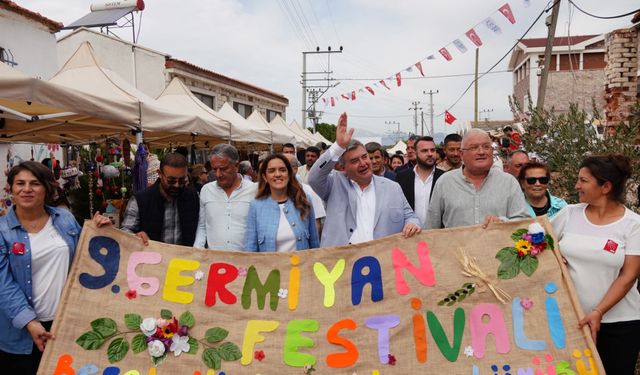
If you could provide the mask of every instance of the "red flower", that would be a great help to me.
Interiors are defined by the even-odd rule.
[[[395,365],[397,361],[395,356],[391,354],[388,354],[388,364],[394,366],[396,366]]]
[[[165,332],[170,333],[176,333],[179,329],[178,322],[176,318],[174,316],[173,319],[165,328]]]
[[[263,351],[261,350],[259,350],[254,352],[254,358],[258,360],[258,361],[262,361],[265,357],[265,355]]]
[[[137,291],[134,289],[129,289],[125,294],[126,297],[131,300],[131,299],[135,299],[137,296]]]

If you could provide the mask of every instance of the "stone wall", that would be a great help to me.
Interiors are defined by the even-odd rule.
[[[553,107],[555,112],[568,112],[570,103],[578,104],[579,107],[589,113],[593,113],[592,99],[595,99],[596,108],[601,109],[605,104],[603,96],[605,75],[603,70],[599,69],[592,70],[556,71],[550,71],[547,86],[547,93],[544,106],[547,111]]]
[[[605,41],[606,49],[605,60],[607,63],[605,70],[605,77],[606,81],[605,88],[605,119],[607,125],[615,125],[621,122],[627,122],[631,114],[631,110],[638,101],[638,30],[634,28],[615,30],[605,35]]]

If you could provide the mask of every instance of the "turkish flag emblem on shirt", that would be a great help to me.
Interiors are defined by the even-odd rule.
[[[450,125],[454,122],[457,118],[450,113],[451,112],[445,111],[444,118],[445,122]]]
[[[618,246],[618,245],[615,241],[611,240],[608,240],[605,245],[603,249],[613,254],[615,254],[617,250]]]
[[[24,255],[25,253],[25,244],[20,242],[14,242],[12,245],[12,251],[14,255]]]

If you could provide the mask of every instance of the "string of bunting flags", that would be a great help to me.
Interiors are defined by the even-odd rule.
[[[387,78],[374,82],[352,91],[327,97],[322,97],[323,105],[334,107],[339,100],[348,101],[357,101],[358,95],[367,93],[372,96],[376,96],[376,91],[384,89],[389,91],[394,87],[401,87],[402,84],[403,74],[412,73],[425,77],[424,64],[428,61],[438,59],[438,55],[447,61],[451,61],[455,58],[452,52],[454,47],[461,55],[468,51],[467,45],[471,44],[478,48],[483,46],[483,41],[477,31],[481,27],[491,32],[491,34],[498,35],[502,33],[502,27],[495,20],[498,13],[505,18],[511,26],[516,23],[516,18],[509,3],[506,3],[499,8],[486,18],[472,27],[461,36],[438,50],[438,54],[434,53]],[[445,114],[445,122],[450,125],[456,119],[448,110]],[[529,6],[529,0],[523,0],[525,7]]]

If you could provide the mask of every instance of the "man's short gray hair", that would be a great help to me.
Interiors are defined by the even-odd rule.
[[[480,129],[475,128],[468,130],[465,134],[462,140],[462,148],[466,148],[465,147],[468,142],[468,138],[475,135],[481,135],[487,138],[488,141],[491,141],[491,139],[487,133],[488,132],[486,132]]]
[[[344,165],[345,163],[343,157],[346,153],[355,149],[359,147],[363,147],[364,149],[364,145],[359,141],[354,139],[352,139],[348,144],[343,155],[341,155],[338,161],[339,164]]]
[[[244,175],[252,168],[251,163],[247,160],[243,160],[245,161],[241,161],[239,165],[239,173],[243,175]]]
[[[240,159],[239,154],[237,150],[234,146],[228,144],[222,143],[213,147],[210,158],[217,157],[224,158],[228,158],[231,163],[237,163]]]

